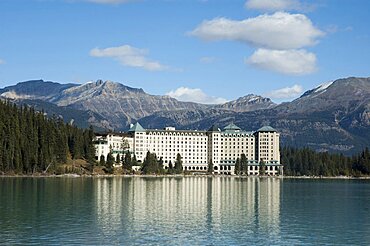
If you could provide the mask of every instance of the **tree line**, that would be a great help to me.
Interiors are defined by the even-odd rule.
[[[10,102],[6,101],[0,101],[0,172],[5,173],[28,174],[40,172],[45,172],[48,170],[56,169],[58,165],[65,164],[68,158],[73,159],[85,159],[93,167],[95,160],[95,149],[93,143],[94,133],[92,128],[83,130],[71,125],[63,123],[63,120],[57,117],[47,118],[43,112],[38,112],[27,106],[18,107]]]
[[[370,175],[370,152],[368,146],[361,152],[352,156],[345,156],[339,153],[317,152],[308,148],[299,149],[290,147],[283,147],[281,150],[281,162],[284,166],[284,175],[295,176],[300,176],[304,175],[311,176],[337,176],[341,175],[350,176],[366,176]]]
[[[169,161],[167,169],[164,169],[164,164],[162,156],[158,159],[155,153],[151,153],[148,151],[144,160],[141,166],[141,172],[144,174],[179,174],[183,173],[182,158],[180,154],[177,154],[175,163],[173,165],[171,161]]]
[[[136,166],[139,165],[135,155],[131,156],[131,152],[127,151],[123,154],[122,155],[118,154],[114,157],[111,150],[108,154],[106,160],[104,155],[101,155],[100,158],[98,165],[104,167],[106,172],[110,174],[114,174],[114,164],[115,164],[122,167],[123,174],[127,174],[132,173],[132,166]]]

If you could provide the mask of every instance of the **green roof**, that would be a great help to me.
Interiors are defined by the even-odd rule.
[[[221,131],[216,125],[212,125],[212,126],[209,130],[208,128],[208,132],[220,132]]]
[[[265,126],[261,127],[261,128],[256,131],[258,132],[277,132],[275,129],[270,126]]]
[[[145,132],[146,130],[141,126],[139,122],[136,122],[129,130],[129,132]]]
[[[240,131],[242,129],[233,123],[232,123],[230,124],[225,127],[224,128],[225,131],[238,131],[236,130]]]

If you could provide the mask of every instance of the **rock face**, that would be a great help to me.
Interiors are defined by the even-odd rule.
[[[232,101],[220,105],[216,105],[212,108],[218,109],[222,109],[231,110],[237,112],[245,112],[257,110],[262,109],[266,109],[271,108],[276,106],[276,104],[272,102],[269,98],[264,98],[264,97],[252,94],[250,94],[245,96],[241,97],[236,100]]]
[[[156,96],[145,93],[142,89],[132,88],[115,82],[99,80],[95,82],[89,82],[81,85],[71,84],[64,85],[52,82],[46,82],[40,80],[24,82],[0,90],[0,96],[16,100],[19,102],[26,99],[28,104],[32,104],[30,100],[40,100],[60,106],[85,111],[90,111],[97,114],[101,117],[107,119],[109,128],[120,129],[125,129],[131,123],[157,112],[171,112],[187,110],[196,112],[213,108],[228,109],[242,112],[269,107],[274,104],[270,100],[258,96],[250,95],[222,105],[207,105],[195,103],[179,101],[168,96]]]
[[[188,102],[180,102],[173,98],[166,96],[155,96],[147,94],[141,89],[132,88],[115,82],[99,80],[95,82],[89,82],[82,85],[70,84],[64,85],[52,82],[45,82],[41,80],[24,82],[0,90],[0,96],[19,101],[28,99],[27,104],[32,104],[30,100],[40,100],[63,107],[68,107],[78,110],[94,112],[109,121],[110,128],[120,129],[125,127],[132,122],[149,115],[158,111],[168,111],[185,109],[189,109],[193,110],[207,108],[208,106],[200,104]]]
[[[299,98],[289,103],[284,103],[268,109],[245,112],[210,110],[194,112],[193,122],[185,121],[192,113],[188,111],[181,111],[169,113],[163,112],[156,113],[139,121],[145,126],[149,126],[155,128],[163,127],[162,122],[168,122],[177,127],[184,128],[207,129],[211,124],[216,124],[222,127],[232,122],[245,129],[257,129],[263,125],[270,125],[281,132],[281,136],[283,145],[300,146],[307,146],[319,151],[330,151],[346,153],[354,153],[359,151],[366,146],[370,146],[370,78],[346,78],[327,83],[306,92]]]
[[[82,85],[45,82],[41,80],[24,82],[0,90],[0,97],[11,99],[19,104],[26,103],[39,109],[44,109],[48,114],[62,115],[65,120],[72,120],[80,126],[87,127],[82,122],[87,122],[101,128],[126,130],[129,124],[139,120],[144,127],[151,128],[161,128],[169,125],[184,129],[207,129],[213,124],[217,124],[222,127],[232,122],[245,129],[252,130],[258,129],[263,125],[270,125],[280,131],[283,145],[300,146],[307,146],[320,151],[337,151],[345,153],[355,153],[366,146],[370,146],[370,78],[357,78],[340,79],[326,83],[306,92],[299,98],[291,102],[278,105],[274,104],[270,99],[250,94],[233,101],[218,105],[208,105],[179,101],[171,97],[150,95],[146,93],[141,89],[133,88],[115,82],[99,80],[95,82],[89,82]]]
[[[61,84],[53,82],[40,80],[30,80],[32,81],[21,82],[16,85],[7,87],[3,89],[0,89],[0,96],[7,98],[14,99],[37,99],[47,101],[53,100],[54,97],[58,97],[63,90],[76,86],[76,84]]]
[[[207,108],[207,106],[199,104],[187,102],[181,102],[167,96],[155,96],[147,94],[141,89],[132,88],[121,84],[109,81],[98,81],[87,83],[82,85],[69,88],[63,91],[58,99],[53,101],[53,102],[60,106],[70,106],[80,110],[90,110],[99,114],[106,118],[113,124],[115,128],[124,128],[132,122],[156,112],[161,111],[169,111],[185,109],[197,110],[198,109]]]

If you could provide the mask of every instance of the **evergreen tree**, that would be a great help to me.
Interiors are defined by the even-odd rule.
[[[100,159],[99,165],[101,166],[105,166],[106,164],[105,157],[106,156],[102,155],[101,154]]]
[[[131,157],[131,153],[129,152],[128,151],[125,155],[123,164],[123,168],[126,170],[132,170],[132,165],[133,161]],[[136,157],[135,160],[136,162]]]
[[[210,174],[213,174],[214,168],[214,166],[212,160],[210,160],[208,164],[207,172]]]
[[[144,160],[141,170],[144,174],[156,174],[158,171],[158,165],[156,156],[153,152],[153,154],[148,151]]]
[[[240,160],[241,159],[237,158],[235,164],[235,173],[236,175],[240,175],[241,171],[241,167]]]
[[[241,154],[240,161],[240,171],[244,173],[247,173],[248,171],[248,161],[245,154],[243,154],[245,153]]]
[[[69,153],[71,153],[73,159],[81,158],[90,162],[94,161],[95,153],[95,149],[92,141],[94,137],[92,130],[83,130],[63,123],[62,119],[54,116],[50,118],[46,117],[43,111],[37,112],[32,108],[25,106],[18,107],[7,101],[0,101],[0,172],[28,173],[41,172],[54,172],[60,164],[66,164]]]
[[[174,169],[176,174],[181,174],[183,172],[182,159],[181,155],[178,153],[176,157],[176,159]]]
[[[265,162],[262,158],[259,163],[259,175],[265,175],[266,173],[266,167]]]
[[[136,158],[136,155],[134,154],[131,161],[131,167],[134,166],[138,166],[139,164]]]
[[[121,157],[119,153],[116,155],[116,159],[115,160],[117,165],[121,165]]]
[[[107,158],[106,165],[105,165],[107,173],[112,174],[113,174],[114,169],[113,165],[115,160],[112,154],[113,153],[108,153]]]
[[[159,174],[163,174],[164,172],[164,167],[163,162],[164,164],[163,157],[160,157],[160,158],[157,163],[157,173]]]
[[[172,163],[170,159],[168,166],[168,170],[167,173],[169,174],[173,174],[174,172],[174,168]]]

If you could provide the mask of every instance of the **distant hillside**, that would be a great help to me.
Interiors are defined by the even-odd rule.
[[[52,118],[54,117],[61,118],[67,123],[71,124],[76,125],[82,128],[87,128],[91,125],[94,125],[96,130],[101,130],[113,128],[107,120],[103,117],[96,113],[89,111],[77,110],[68,106],[60,106],[40,100],[22,99],[24,100],[12,100],[10,101],[20,106],[26,105],[34,108],[38,111],[42,111],[48,116]]]
[[[43,109],[49,115],[61,115],[67,123],[72,120],[78,125],[84,127],[91,124],[99,128],[126,130],[131,122],[140,121],[145,128],[160,128],[170,125],[185,129],[207,129],[213,124],[217,124],[221,127],[233,122],[245,129],[251,130],[256,129],[263,125],[270,125],[279,130],[284,145],[301,146],[308,146],[316,150],[349,153],[360,151],[366,146],[370,146],[370,78],[356,78],[352,77],[328,82],[306,92],[299,98],[291,102],[278,105],[274,104],[270,99],[251,94],[223,104],[215,105],[209,105],[187,102],[182,102],[168,96],[159,96],[147,94],[142,89],[132,88],[116,82],[104,81],[89,82],[82,85],[72,84],[61,84],[53,82],[45,82],[41,80],[24,82],[0,90],[0,97],[14,100],[19,104],[26,103],[34,106],[39,110]]]
[[[237,112],[245,112],[257,110],[261,109],[265,109],[272,108],[276,106],[276,104],[272,102],[269,98],[264,98],[264,97],[252,94],[250,94],[245,96],[241,97],[236,100],[232,101],[222,104],[213,106],[213,108],[218,109],[222,109],[231,110]]]
[[[282,140],[283,144],[294,146],[308,146],[319,151],[337,151],[345,153],[352,153],[360,151],[366,146],[370,146],[370,78],[347,78],[324,84],[305,93],[299,98],[289,103],[284,103],[269,109],[246,112],[220,111],[179,111],[172,113],[160,112],[144,118],[139,121],[146,127],[159,128],[163,127],[162,122],[170,123],[180,128],[206,129],[213,124],[217,124],[222,127],[232,122],[245,129],[257,129],[262,125],[270,125],[277,129],[281,132]]]
[[[0,90],[0,96],[9,99],[15,99],[20,103],[24,100],[40,100],[60,106],[81,111],[86,111],[95,113],[110,123],[104,125],[111,129],[127,129],[128,125],[133,122],[157,112],[170,112],[182,110],[190,110],[199,111],[213,108],[228,109],[241,112],[270,107],[274,105],[269,99],[265,99],[259,96],[252,95],[221,105],[208,105],[196,103],[179,101],[168,96],[158,96],[145,93],[143,89],[132,88],[119,83],[99,80],[95,82],[89,82],[81,85],[73,84],[67,84],[65,85],[53,82],[44,82],[41,80],[18,83],[16,86],[10,86]],[[97,126],[102,126],[100,117],[97,122],[88,121]],[[76,117],[75,122],[79,121]],[[45,107],[49,108],[50,104]]]

